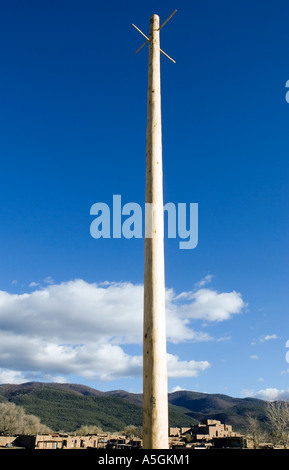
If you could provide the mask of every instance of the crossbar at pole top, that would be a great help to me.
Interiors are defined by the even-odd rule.
[[[132,24],[132,26],[147,40],[134,52],[136,53],[144,47],[149,41],[149,39],[136,25]],[[162,24],[158,29],[158,31],[168,22],[177,11],[178,10],[174,10],[174,11]],[[160,52],[164,55],[171,61],[174,63],[176,63],[177,62],[173,59],[166,53],[161,49],[160,48]]]
[[[162,24],[159,28],[159,30],[168,22],[177,11],[178,10],[174,10],[174,11],[167,19],[163,24],[162,22]]]

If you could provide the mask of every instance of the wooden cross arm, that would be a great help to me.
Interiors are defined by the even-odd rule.
[[[134,52],[136,53],[149,42],[149,39],[136,25],[132,24],[132,26],[147,40]],[[174,63],[176,63],[174,59],[173,59],[161,49],[160,50],[161,54],[162,53],[170,60]],[[159,30],[163,27],[166,22],[169,21],[169,20],[177,10],[175,10],[165,22],[160,26]]]

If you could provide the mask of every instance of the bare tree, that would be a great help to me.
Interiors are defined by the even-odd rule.
[[[259,421],[257,419],[250,415],[247,416],[248,420],[248,424],[247,429],[248,435],[252,440],[254,449],[258,449],[260,445],[260,443],[262,436],[262,430],[261,430]]]
[[[102,428],[100,426],[92,425],[90,426],[84,425],[77,429],[75,433],[75,434],[79,436],[83,436],[91,434],[97,435],[98,434],[102,434],[103,432]]]
[[[25,434],[36,434],[38,433],[43,434],[51,432],[50,428],[47,426],[42,424],[39,418],[33,415],[25,415],[24,418],[24,428]]]
[[[18,407],[13,403],[8,403],[0,403],[0,434],[5,436],[12,435],[16,433],[24,433],[24,429],[23,425],[25,412],[22,407]]]
[[[41,424],[40,420],[38,417],[31,415],[26,415],[24,409],[21,407],[9,402],[0,403],[0,434],[5,436],[19,434],[35,434],[38,432],[48,432],[51,430],[46,426]]]
[[[289,403],[285,401],[276,401],[274,402],[268,402],[266,408],[266,415],[272,430],[272,434],[278,444],[282,445],[284,449],[287,449],[289,442]]]
[[[131,439],[135,437],[137,438],[141,438],[142,436],[142,427],[133,425],[127,425],[121,432],[122,435],[123,433],[126,437]]]

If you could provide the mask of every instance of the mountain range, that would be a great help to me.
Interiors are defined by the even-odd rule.
[[[79,384],[28,382],[21,384],[0,384],[0,402],[12,402],[24,408],[25,412],[39,417],[42,423],[54,431],[73,432],[83,425],[92,426],[99,426],[106,431],[119,431],[129,425],[142,426],[142,394],[129,393],[123,390],[117,390],[104,392]],[[216,419],[225,424],[232,425],[234,431],[245,432],[248,425],[248,415],[252,416],[258,420],[262,426],[266,425],[265,401],[252,398],[236,398],[220,394],[210,394],[184,390],[168,393],[169,407],[169,427],[188,427],[205,419]]]

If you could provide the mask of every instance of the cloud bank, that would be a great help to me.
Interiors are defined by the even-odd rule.
[[[50,282],[32,292],[17,295],[0,290],[0,382],[21,383],[27,378],[35,377],[39,380],[45,378],[56,381],[65,381],[66,377],[74,375],[93,380],[112,380],[120,378],[141,376],[142,372],[142,356],[130,354],[124,350],[130,345],[142,345],[143,286],[130,283],[88,283],[80,279],[58,284]],[[242,311],[244,303],[239,293],[221,293],[205,288],[200,288],[190,292],[184,292],[178,295],[170,288],[166,293],[167,341],[175,344],[196,341],[207,341],[213,339],[206,333],[193,329],[191,324],[196,321],[217,322],[227,320]],[[168,354],[168,377],[195,377],[210,366],[209,361],[182,360],[173,354]]]
[[[265,388],[267,389],[262,389],[257,391],[249,390],[243,390],[242,395],[248,397],[252,397],[261,399],[267,401],[276,401],[280,400],[289,401],[289,389],[287,390],[282,390],[275,388]]]

